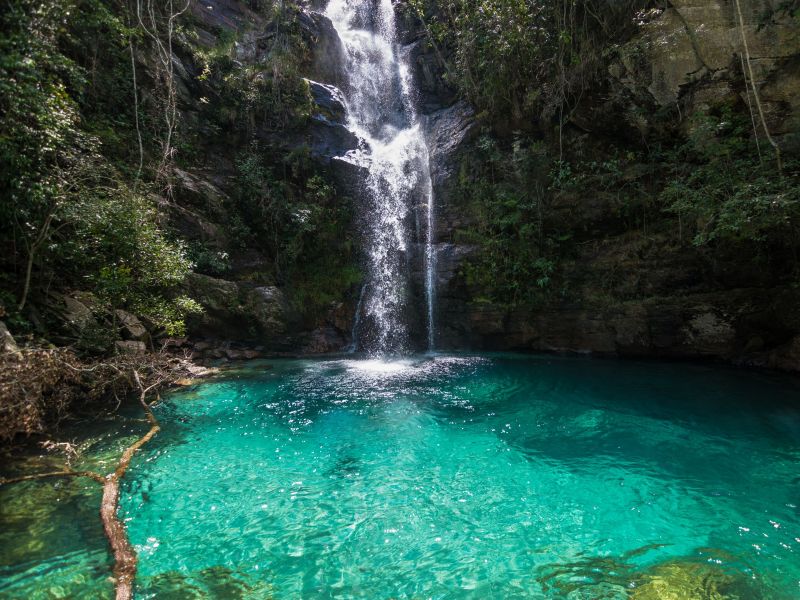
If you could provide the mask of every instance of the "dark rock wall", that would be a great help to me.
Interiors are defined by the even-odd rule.
[[[538,306],[523,309],[479,301],[483,291],[467,284],[462,266],[479,249],[456,242],[455,231],[469,226],[469,212],[459,194],[458,178],[462,155],[470,150],[480,125],[466,104],[454,101],[453,92],[442,84],[445,68],[419,26],[410,17],[404,28],[414,56],[427,123],[437,210],[437,344],[441,348],[575,352],[607,355],[719,359],[740,364],[800,371],[800,293],[779,266],[755,271],[739,256],[720,256],[675,240],[675,236],[655,228],[633,227],[620,218],[613,191],[587,191],[550,198],[545,226],[571,233],[577,250],[561,264],[560,294],[552,294]],[[656,125],[657,112],[676,108],[680,116],[701,113],[730,100],[749,99],[741,84],[741,31],[733,2],[674,2],[643,15],[640,31],[619,50],[596,90],[589,90],[565,130],[565,136],[581,136],[599,148],[610,141],[646,139]],[[768,126],[786,152],[796,152],[800,120],[800,29],[791,17],[762,22],[768,2],[741,0],[744,28]]]

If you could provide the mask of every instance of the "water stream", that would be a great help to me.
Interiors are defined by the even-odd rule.
[[[434,210],[428,151],[416,105],[415,92],[407,58],[397,43],[394,11],[391,0],[331,0],[326,10],[346,49],[347,62],[345,66],[347,77],[344,93],[348,127],[361,141],[360,148],[344,158],[365,168],[367,172],[362,201],[366,232],[366,282],[359,305],[362,313],[355,318],[359,331],[352,336],[368,354],[384,356],[402,354],[410,349],[408,320],[413,311],[410,286],[411,234],[412,209],[424,210],[426,331],[428,351],[434,346],[435,256],[433,241]]]

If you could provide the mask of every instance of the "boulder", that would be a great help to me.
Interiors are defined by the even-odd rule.
[[[346,111],[342,94],[340,90],[334,86],[321,83],[311,80],[306,80],[312,100],[312,116],[309,127],[308,142],[312,156],[327,164],[337,157],[342,157],[359,147],[359,138],[346,127]]]
[[[115,348],[118,354],[130,355],[133,354],[142,354],[147,352],[147,347],[144,342],[131,340],[124,341],[119,341],[115,342]]]
[[[188,345],[188,337],[169,337],[161,340],[161,344],[163,348],[182,348]]]
[[[93,297],[89,294],[85,294],[79,298],[78,294],[63,296],[64,312],[64,318],[68,327],[77,333],[83,332],[88,327],[97,325],[93,312],[90,306]]]
[[[257,351],[249,349],[236,349],[228,348],[223,351],[225,357],[229,360],[252,360],[257,358],[261,356],[261,353]]]
[[[249,319],[253,320],[259,327],[262,335],[271,336],[285,333],[289,309],[288,305],[282,291],[274,286],[263,286],[244,290],[243,297],[243,308]]]
[[[794,337],[791,341],[770,353],[766,365],[772,368],[776,368],[782,370],[794,372],[800,372],[800,335]]]
[[[314,115],[325,118],[335,123],[345,124],[346,116],[346,111],[344,98],[340,89],[335,86],[322,83],[308,79],[305,80],[309,87],[310,94],[315,107],[315,111]]]
[[[124,337],[129,340],[146,341],[149,336],[147,329],[142,324],[137,317],[121,309],[116,309],[115,314]]]
[[[239,305],[239,289],[235,282],[211,277],[197,273],[191,273],[187,278],[186,283],[190,295],[205,308],[211,311],[228,311],[235,310]]]
[[[13,337],[4,322],[0,321],[0,353],[10,353],[17,354],[19,353],[19,349]]]
[[[291,311],[282,291],[277,287],[270,285],[259,285],[248,282],[235,282],[193,273],[187,279],[188,293],[204,307],[204,313],[192,316],[188,322],[190,333],[194,336],[206,337],[211,340],[234,340],[248,342],[262,342],[271,348],[285,348],[290,341],[286,338]],[[218,358],[224,356],[224,351],[220,349]],[[199,350],[200,342],[193,347]]]

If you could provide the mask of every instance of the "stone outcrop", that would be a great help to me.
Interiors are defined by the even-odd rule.
[[[343,95],[337,87],[306,79],[309,87],[313,105],[312,114],[312,122],[309,128],[310,149],[312,156],[326,163],[330,163],[333,159],[344,156],[351,150],[358,148],[359,140],[346,126],[346,112]]]
[[[187,280],[187,292],[200,303],[205,311],[191,320],[190,326],[195,335],[203,337],[257,342],[272,349],[291,349],[291,340],[287,335],[288,326],[292,319],[288,306],[281,291],[273,286],[259,286],[243,282],[235,282],[194,273]]]
[[[647,114],[655,114],[658,109],[675,107],[685,116],[706,111],[738,97],[750,103],[757,114],[757,108],[750,81],[751,70],[769,131],[788,152],[800,148],[800,96],[797,92],[800,79],[796,58],[800,52],[800,30],[790,12],[776,3],[757,0],[722,1],[679,0],[670,3],[664,8],[655,8],[640,16],[641,22],[640,33],[619,49],[617,58],[608,67],[609,100],[584,107],[575,118],[587,130],[626,128],[630,135],[646,134],[650,125]],[[755,114],[759,135],[764,136],[760,118]]]

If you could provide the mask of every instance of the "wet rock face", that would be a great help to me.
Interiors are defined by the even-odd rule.
[[[437,111],[426,116],[424,122],[426,141],[429,150],[430,168],[436,208],[436,240],[449,240],[455,230],[466,225],[464,221],[466,213],[460,205],[460,198],[458,192],[458,174],[463,154],[468,148],[469,143],[473,140],[477,132],[473,109],[465,102],[459,102],[451,106]]]
[[[442,337],[443,347],[458,348],[467,341],[476,347],[489,350],[520,350],[585,353],[618,356],[676,358],[713,358],[754,366],[765,366],[795,371],[800,370],[800,360],[798,336],[778,345],[779,336],[771,340],[771,349],[763,351],[764,340],[755,335],[748,322],[753,316],[752,302],[764,303],[763,292],[738,290],[730,293],[727,301],[715,294],[625,302],[615,306],[593,307],[546,306],[539,309],[515,310],[492,304],[451,303],[443,320],[446,324]]]
[[[306,79],[308,83],[313,105],[312,121],[309,127],[309,135],[311,155],[327,163],[338,157],[344,156],[348,151],[358,148],[359,140],[346,126],[346,112],[343,95],[337,87]]]
[[[315,80],[339,87],[344,86],[347,80],[344,67],[346,59],[345,49],[334,27],[329,18],[319,12],[301,13],[299,19],[303,32],[309,41],[312,49],[312,57],[308,77]]]
[[[443,66],[442,59],[435,48],[426,39],[423,38],[412,42],[405,50],[409,55],[409,62],[415,70],[414,74],[415,84],[420,96],[419,101],[421,112],[428,113],[451,106],[458,101],[458,94],[456,89],[447,84],[444,75],[445,71]]]

